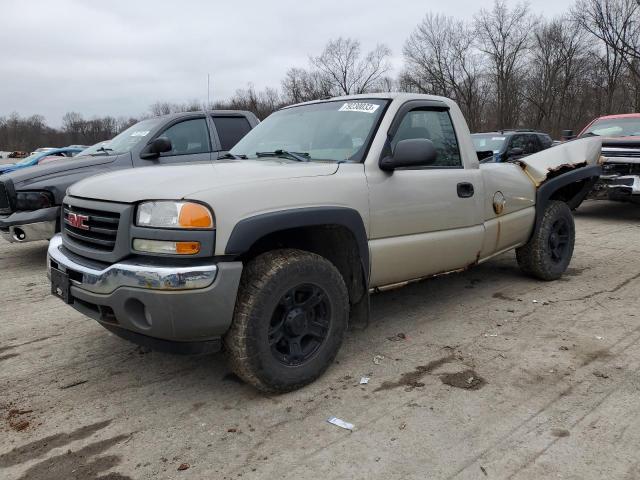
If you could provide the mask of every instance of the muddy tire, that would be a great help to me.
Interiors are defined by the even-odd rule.
[[[321,256],[300,250],[284,249],[265,253],[248,262],[243,271],[232,324],[224,339],[225,348],[231,368],[239,377],[259,390],[272,393],[292,391],[312,382],[324,373],[333,361],[342,343],[348,321],[349,309],[347,289],[341,275],[333,264]]]
[[[547,205],[540,223],[538,227],[527,244],[517,249],[516,254],[518,265],[524,273],[546,281],[556,280],[561,277],[568,267],[572,257],[575,239],[575,229],[574,220],[569,206],[561,201],[550,201]]]

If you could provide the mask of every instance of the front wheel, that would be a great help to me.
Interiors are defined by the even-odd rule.
[[[287,392],[301,387],[320,377],[333,361],[341,345],[347,325],[349,311],[347,290],[341,275],[333,264],[323,257],[309,252],[291,249],[283,249],[265,253],[248,262],[243,272],[232,324],[224,339],[227,354],[232,370],[243,380],[264,392]]]
[[[567,269],[572,257],[575,240],[575,228],[573,216],[568,205],[561,201],[550,201],[545,208],[541,221],[528,243],[516,250],[517,261],[522,271],[539,279],[548,281],[559,279]]]

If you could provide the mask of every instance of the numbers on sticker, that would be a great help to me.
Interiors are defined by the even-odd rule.
[[[378,109],[380,105],[364,102],[347,102],[340,107],[339,111],[355,112],[370,113],[374,113]]]

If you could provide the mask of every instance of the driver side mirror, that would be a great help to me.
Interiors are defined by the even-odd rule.
[[[382,171],[392,171],[398,168],[427,166],[431,165],[436,161],[438,153],[432,141],[427,139],[406,139],[398,142],[392,155],[386,157],[381,160],[379,166]]]
[[[140,158],[145,159],[151,159],[158,158],[161,154],[172,150],[172,144],[170,140],[166,137],[158,137],[148,144],[144,148],[140,154]]]
[[[508,151],[508,158],[520,156],[524,154],[524,152],[522,148],[514,147]]]

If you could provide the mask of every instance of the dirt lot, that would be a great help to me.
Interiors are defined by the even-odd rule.
[[[5,298],[0,305],[0,478],[13,479],[288,478],[472,479],[493,478],[640,479],[640,215],[639,206],[602,202],[583,205],[577,214],[577,247],[569,273],[559,282],[543,283],[521,276],[511,253],[468,272],[434,279],[373,297],[373,319],[368,330],[350,332],[337,362],[319,382],[292,394],[264,397],[238,381],[225,366],[222,356],[186,358],[145,351],[119,339],[50,296],[44,268],[46,244],[18,245],[0,244],[0,290]],[[333,415],[356,425],[353,433],[326,422]],[[368,385],[358,385],[363,375],[372,377]]]

